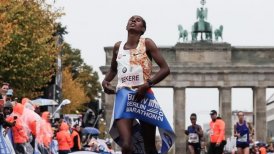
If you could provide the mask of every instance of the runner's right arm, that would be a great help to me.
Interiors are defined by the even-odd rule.
[[[236,129],[236,123],[234,126],[234,137],[240,137]]]
[[[117,55],[121,42],[117,42],[114,46],[113,50],[113,54],[110,68],[104,79],[102,83],[102,87],[103,87],[105,93],[109,94],[113,94],[115,93],[115,89],[111,86],[110,82],[113,80],[117,73],[117,63],[116,61]]]

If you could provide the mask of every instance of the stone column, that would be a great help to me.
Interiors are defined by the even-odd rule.
[[[255,139],[258,140],[263,141],[267,141],[267,131],[266,114],[266,88],[264,87],[257,87],[253,88],[253,109],[254,107],[253,111],[255,116],[254,122],[255,126]]]
[[[179,88],[175,87],[174,90],[174,98],[173,96],[174,102],[174,127],[175,133],[177,137],[175,143],[175,154],[182,154],[186,153],[186,137],[184,133],[185,131],[185,88]]]
[[[223,87],[219,88],[219,112],[221,116],[225,123],[225,134],[226,138],[231,137],[232,133],[232,115],[231,98],[231,87]]]

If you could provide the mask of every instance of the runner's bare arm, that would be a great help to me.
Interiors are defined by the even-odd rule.
[[[156,84],[164,79],[165,77],[169,75],[170,71],[168,66],[165,60],[160,53],[156,45],[151,39],[147,38],[146,38],[145,42],[146,48],[148,55],[149,56],[153,59],[160,68],[160,69],[155,75],[155,76],[150,79],[150,83],[147,82],[140,86],[138,86],[138,89],[135,97],[136,101],[139,101],[143,99],[148,88],[150,88],[151,84]]]
[[[236,129],[237,125],[235,123],[234,128],[234,137],[239,137],[239,135]]]
[[[145,42],[147,50],[147,51],[151,56],[152,58],[160,68],[160,70],[150,79],[153,84],[156,84],[161,81],[169,75],[170,71],[170,70],[165,60],[159,51],[156,45],[152,39],[147,38]]]
[[[121,43],[122,42],[117,42],[114,46],[113,50],[113,54],[111,64],[109,71],[106,75],[102,83],[102,87],[103,87],[105,93],[109,94],[113,94],[115,93],[115,89],[111,86],[110,82],[113,80],[117,73],[117,64],[116,60],[117,56],[117,53],[119,49],[119,47]]]
[[[198,132],[197,132],[200,137],[203,137],[203,131],[200,125],[198,127]]]

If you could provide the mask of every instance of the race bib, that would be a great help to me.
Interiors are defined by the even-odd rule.
[[[143,70],[141,66],[135,65],[134,66],[130,66],[129,68],[126,67],[122,68],[122,73],[121,71],[118,77],[118,85],[126,87],[136,86],[140,85],[144,83],[143,74]]]
[[[245,135],[244,135],[240,137],[238,137],[237,141],[240,142],[247,142],[248,137],[246,133]]]
[[[188,142],[191,143],[198,143],[199,142],[199,138],[198,134],[194,133],[190,133],[189,136]]]

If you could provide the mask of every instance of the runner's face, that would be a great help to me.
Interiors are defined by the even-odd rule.
[[[127,29],[128,31],[132,31],[139,32],[140,34],[145,31],[145,29],[142,17],[138,16],[132,16],[129,20],[127,24]]]
[[[238,113],[238,118],[240,121],[244,120],[244,114],[241,112]]]
[[[193,125],[196,124],[196,120],[197,120],[195,116],[191,116],[190,118],[191,122]]]

